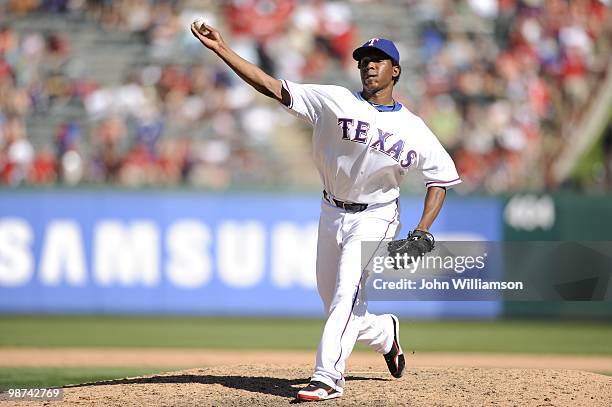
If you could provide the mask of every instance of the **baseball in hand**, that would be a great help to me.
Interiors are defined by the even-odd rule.
[[[209,33],[209,29],[208,31],[205,27],[205,21],[203,18],[199,17],[194,20],[194,22],[195,26],[200,33],[204,35],[210,34]]]

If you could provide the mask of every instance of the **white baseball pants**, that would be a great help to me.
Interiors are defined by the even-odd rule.
[[[343,392],[345,363],[357,341],[370,347],[381,354],[389,353],[392,345],[394,334],[391,318],[386,315],[373,315],[367,311],[367,302],[362,285],[361,241],[373,241],[387,244],[382,241],[394,238],[399,229],[399,210],[397,200],[389,203],[372,205],[362,212],[350,213],[329,203],[323,198],[319,223],[316,273],[318,291],[323,302],[326,321],[322,337],[318,347],[315,371],[311,379],[325,383],[339,391]]]

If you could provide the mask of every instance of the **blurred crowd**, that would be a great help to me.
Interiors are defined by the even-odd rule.
[[[290,133],[308,134],[307,130],[273,103],[257,95],[201,47],[186,28],[196,15],[219,27],[238,52],[275,76],[297,81],[335,83],[338,77],[355,76],[355,65],[350,53],[361,39],[353,9],[368,1],[339,2],[284,0],[181,1],[175,0],[8,0],[0,10],[0,68],[0,185],[36,184],[191,185],[217,189],[258,185],[275,187],[316,181],[317,175],[291,177],[288,169],[308,160],[308,151],[292,149]],[[419,91],[411,98],[396,96],[424,118],[453,156],[464,181],[463,190],[504,191],[549,187],[548,170],[560,148],[571,141],[571,124],[580,118],[609,63],[610,31],[608,4],[602,0],[469,0],[421,2],[406,0],[398,2],[398,10],[417,18],[421,82],[409,85]],[[66,30],[16,29],[10,19],[24,21],[42,16],[75,17],[103,37],[118,34],[142,50],[114,83],[104,83],[78,64],[84,52],[96,53],[94,44],[87,50]],[[108,70],[117,69],[109,59]],[[50,123],[36,128],[32,123]]]
[[[139,55],[117,83],[99,83],[84,70],[74,69],[83,52],[97,52],[94,45],[84,50],[74,50],[68,32],[27,30],[19,32],[5,19],[0,27],[0,182],[4,184],[95,183],[135,186],[187,184],[220,189],[232,186],[277,185],[291,182],[283,169],[291,164],[272,138],[291,118],[278,114],[279,106],[265,102],[203,49],[188,30],[189,23],[203,14],[207,21],[219,25],[234,48],[272,74],[297,80],[306,76],[321,77],[334,67],[342,67],[350,58],[355,30],[350,21],[350,9],[347,5],[314,1],[297,4],[294,0],[260,1],[197,2],[207,12],[195,11],[183,2],[144,0],[108,1],[9,1],[5,14],[25,19],[44,15],[75,16],[88,22],[104,38],[113,33],[125,33],[129,42],[141,44],[145,52]],[[77,108],[54,128],[44,127],[45,136],[34,147],[26,125],[30,119],[56,117],[70,106]],[[109,58],[107,70],[118,69]]]
[[[424,89],[419,111],[452,154],[467,186],[493,192],[500,192],[532,188],[543,189],[552,187],[551,166],[563,147],[572,143],[574,126],[588,105],[610,62],[611,32],[608,3],[596,0],[534,0],[526,1],[504,0],[474,0],[465,2],[432,1],[423,4],[419,13],[425,18],[421,21],[420,38]],[[483,30],[482,21],[492,23],[493,36]]]

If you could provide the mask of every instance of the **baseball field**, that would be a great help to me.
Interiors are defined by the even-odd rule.
[[[310,319],[260,319],[173,317],[8,316],[0,318],[0,389],[64,386],[63,405],[280,405],[292,403],[298,388],[307,383],[314,360],[314,353],[322,327],[322,321]],[[534,321],[418,321],[402,320],[401,337],[409,368],[400,380],[391,379],[381,356],[358,346],[349,360],[345,395],[337,400],[324,402],[331,405],[565,405],[612,406],[612,324],[600,322]],[[20,401],[18,405],[39,405],[44,402]],[[15,401],[0,401],[0,405],[9,405]]]

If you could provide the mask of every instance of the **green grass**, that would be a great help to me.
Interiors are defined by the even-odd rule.
[[[315,350],[324,324],[321,320],[303,319],[274,319],[153,317],[31,316],[0,316],[0,346],[37,347],[163,347],[174,348]],[[599,322],[501,321],[411,321],[403,320],[402,325],[402,341],[406,350],[442,352],[512,352],[611,355],[612,351],[612,324]]]
[[[322,327],[322,321],[316,320],[201,318],[171,317],[144,317],[18,316],[0,316],[0,346],[99,347],[146,347],[256,349],[307,349],[316,346]]]
[[[103,380],[107,380],[158,373],[170,369],[140,368],[107,368],[98,367],[94,368],[0,368],[0,392],[9,388],[37,388],[54,387],[72,384],[89,383]]]

